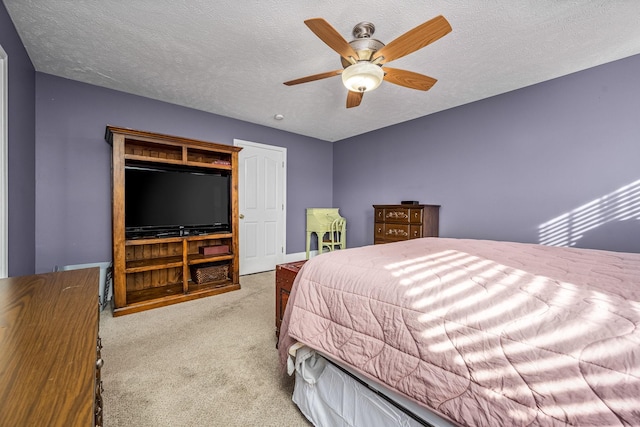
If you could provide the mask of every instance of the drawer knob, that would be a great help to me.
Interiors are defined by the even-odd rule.
[[[96,367],[97,369],[101,369],[103,367],[104,363],[103,359],[102,358],[98,358],[100,359],[97,359],[96,363]]]

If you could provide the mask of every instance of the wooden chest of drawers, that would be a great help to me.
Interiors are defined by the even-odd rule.
[[[276,337],[279,337],[279,333],[286,306],[291,290],[294,281],[297,274],[306,261],[306,260],[276,265],[276,316],[275,320],[276,330]]]
[[[83,427],[102,426],[102,385],[99,373],[103,363],[100,355],[101,343],[98,335],[99,325],[99,268],[91,268],[0,279],[0,398],[0,426],[13,426]]]
[[[425,237],[438,237],[439,227],[439,205],[373,205],[374,209],[374,244],[386,243]]]

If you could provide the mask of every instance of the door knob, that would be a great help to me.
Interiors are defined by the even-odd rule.
[[[241,213],[239,216],[240,219],[243,219],[244,217],[243,213],[242,215]]]

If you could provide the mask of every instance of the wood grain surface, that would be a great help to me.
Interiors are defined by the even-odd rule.
[[[94,422],[97,342],[99,315],[98,297],[99,291],[99,268],[92,268],[10,278],[0,280],[0,426],[91,426]]]

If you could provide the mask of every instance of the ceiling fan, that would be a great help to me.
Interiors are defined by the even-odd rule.
[[[354,27],[352,33],[355,39],[348,43],[325,19],[317,18],[305,20],[305,24],[325,43],[340,55],[343,69],[326,72],[284,82],[285,85],[290,86],[341,75],[344,85],[349,90],[345,107],[350,108],[360,105],[364,92],[370,91],[378,87],[383,80],[408,88],[425,91],[431,88],[437,80],[431,77],[409,71],[386,67],[382,67],[387,63],[412,53],[434,42],[449,33],[452,29],[448,21],[442,16],[438,16],[412,29],[385,45],[381,42],[371,37],[375,30],[374,24],[367,22],[361,22]]]

